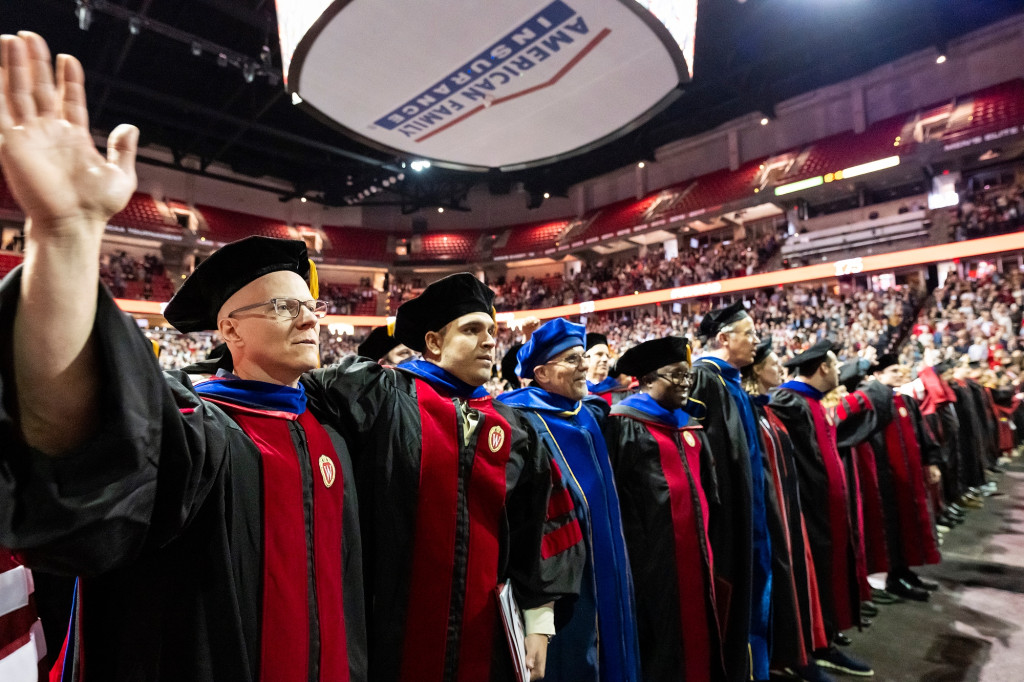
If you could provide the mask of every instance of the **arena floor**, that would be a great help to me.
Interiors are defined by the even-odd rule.
[[[854,641],[848,652],[873,664],[878,682],[1024,682],[1024,463],[1017,459],[997,480],[999,492],[986,500],[985,508],[971,512],[966,521],[947,535],[942,549],[943,563],[918,572],[939,582],[942,586],[929,603],[910,602],[881,607],[872,627],[859,634],[851,633]]]

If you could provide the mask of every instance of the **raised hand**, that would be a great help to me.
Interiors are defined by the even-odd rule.
[[[521,328],[524,338],[524,343],[528,341],[532,336],[532,335],[541,325],[541,321],[539,318],[531,316],[523,320]]]
[[[4,34],[0,41],[0,167],[15,199],[30,219],[33,239],[45,239],[52,233],[89,231],[91,237],[98,238],[108,219],[126,205],[137,185],[134,164],[139,131],[131,125],[120,125],[110,134],[106,159],[95,147],[89,130],[82,65],[70,55],[58,55],[55,80],[49,49],[41,36],[28,32],[19,32],[17,36]],[[69,234],[73,238],[87,235]]]

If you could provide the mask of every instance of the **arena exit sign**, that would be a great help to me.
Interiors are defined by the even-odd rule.
[[[692,76],[693,46],[698,0],[504,0],[497,2],[458,0],[276,0],[286,87],[297,105],[368,145],[455,168],[512,170],[544,164],[590,150],[636,128],[670,103]]]

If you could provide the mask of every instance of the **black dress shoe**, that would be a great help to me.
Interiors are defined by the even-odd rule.
[[[834,647],[824,650],[817,650],[813,655],[817,666],[848,675],[864,677],[874,676],[874,670],[867,664],[844,654]]]
[[[876,617],[879,613],[878,607],[871,601],[865,601],[861,603],[860,612],[861,610],[862,615],[872,618]]]
[[[902,578],[886,583],[886,591],[901,598],[924,602],[928,601],[931,593],[913,585],[905,579]]]
[[[872,602],[879,605],[887,605],[901,603],[905,600],[886,590],[872,588],[871,592],[872,596]]]
[[[908,583],[913,586],[930,592],[937,591],[940,586],[938,583],[929,580],[923,579],[916,574],[908,572],[908,576],[905,578]]]
[[[860,628],[870,628],[873,623],[872,619],[863,615],[860,619]]]
[[[852,640],[848,636],[841,632],[835,635],[834,639],[834,643],[840,646],[849,646],[852,644]]]

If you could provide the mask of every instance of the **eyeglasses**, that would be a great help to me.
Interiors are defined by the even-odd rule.
[[[303,306],[317,318],[323,318],[327,311],[327,303],[322,300],[311,300],[303,301],[293,298],[274,298],[267,301],[242,307],[230,312],[227,317],[233,317],[236,313],[271,305],[277,315],[284,318],[293,319],[297,318]]]
[[[583,354],[575,354],[560,360],[553,360],[544,364],[563,364],[575,369],[579,369],[587,359]]]
[[[679,386],[692,384],[693,380],[693,374],[688,372],[686,373],[679,372],[677,373],[666,374],[656,373],[657,377],[664,379],[674,385]]]

